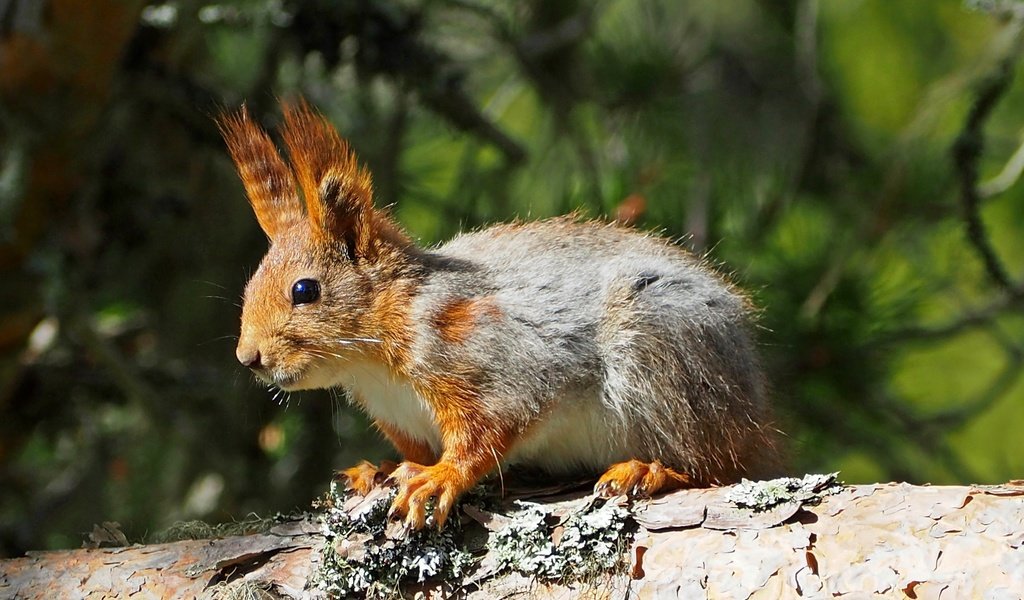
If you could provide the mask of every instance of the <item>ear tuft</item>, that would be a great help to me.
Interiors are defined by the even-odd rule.
[[[221,115],[216,121],[240,176],[249,201],[263,230],[272,241],[279,237],[283,230],[305,218],[292,172],[265,131],[252,120],[245,105],[237,113]]]
[[[296,103],[283,103],[285,124],[282,134],[305,199],[306,209],[314,234],[333,241],[342,242],[362,256],[370,255],[376,236],[374,230],[375,216],[372,204],[372,181],[368,171],[360,167],[356,157],[327,119],[300,100]]]

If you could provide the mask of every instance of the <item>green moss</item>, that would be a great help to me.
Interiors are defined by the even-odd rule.
[[[402,585],[440,578],[449,581],[459,581],[473,561],[472,555],[460,547],[456,540],[461,532],[456,519],[440,531],[431,527],[397,536],[388,523],[387,513],[396,491],[380,494],[354,512],[345,509],[348,498],[333,482],[323,505],[322,530],[325,540],[315,581],[317,587],[331,596],[364,595],[369,598],[389,598],[398,596]]]
[[[240,535],[250,535],[268,532],[273,526],[296,519],[295,515],[289,516],[279,514],[264,518],[256,516],[243,520],[217,524],[212,524],[199,520],[193,520],[176,522],[166,529],[149,536],[148,541],[152,543],[166,543],[185,540],[192,540],[218,538]]]
[[[452,517],[441,531],[429,527],[417,532],[395,531],[396,526],[388,523],[387,512],[396,492],[375,491],[365,499],[344,494],[333,485],[323,503],[322,530],[325,540],[315,581],[318,588],[332,597],[363,596],[370,598],[397,598],[407,586],[442,580],[453,592],[471,584],[481,586],[488,578],[512,571],[545,582],[591,582],[624,566],[628,547],[637,528],[626,505],[590,497],[566,503],[536,504],[519,501],[506,516],[489,510],[496,501],[479,487],[465,496],[462,504],[474,506],[474,514],[491,518],[486,529],[474,522],[460,523],[461,504],[453,509]],[[486,560],[478,565],[476,555],[486,553]]]
[[[277,600],[283,598],[273,592],[269,584],[245,580],[241,580],[229,583],[222,582],[204,591],[201,600]]]
[[[517,514],[511,523],[494,534],[489,545],[499,562],[500,570],[515,571],[544,581],[586,581],[618,568],[623,564],[626,550],[636,529],[629,511],[620,504],[595,499],[560,518],[554,518],[543,506],[524,503],[525,510]]]
[[[728,500],[743,508],[750,508],[756,511],[767,510],[776,506],[792,502],[807,503],[816,503],[824,496],[838,493],[843,487],[837,478],[838,472],[829,474],[809,474],[801,478],[788,477],[756,482],[745,480],[731,489],[727,495]]]

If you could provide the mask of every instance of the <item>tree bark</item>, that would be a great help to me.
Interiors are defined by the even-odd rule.
[[[1024,481],[995,486],[915,486],[901,483],[849,486],[817,503],[794,502],[761,512],[738,508],[727,499],[730,488],[679,491],[633,507],[639,528],[628,551],[629,566],[624,572],[583,584],[544,584],[527,575],[485,571],[489,556],[464,581],[422,586],[417,589],[430,595],[476,598],[530,597],[537,598],[597,597],[618,598],[798,598],[864,597],[875,594],[894,598],[1021,598],[1024,583]],[[258,598],[312,598],[322,596],[311,584],[324,540],[314,519],[281,524],[265,534],[127,547],[29,553],[26,557],[0,561],[0,598],[228,598],[244,584]],[[542,501],[542,506],[555,512],[578,499]],[[490,513],[464,508],[465,521],[479,520]],[[490,521],[485,531],[501,527]]]

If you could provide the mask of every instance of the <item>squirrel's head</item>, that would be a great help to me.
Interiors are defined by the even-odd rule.
[[[267,383],[288,390],[334,387],[345,363],[381,342],[370,314],[383,279],[392,276],[409,242],[373,204],[371,178],[329,122],[302,102],[296,104],[285,103],[282,134],[290,161],[286,163],[266,132],[253,122],[246,108],[220,118],[219,125],[258,221],[270,242],[269,250],[244,290],[241,329],[236,352],[239,361]]]

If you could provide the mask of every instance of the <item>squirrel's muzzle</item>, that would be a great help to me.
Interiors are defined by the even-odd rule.
[[[236,350],[236,356],[240,363],[244,366],[251,369],[258,369],[262,367],[261,360],[261,355],[258,349],[254,348],[247,348],[239,345]]]

